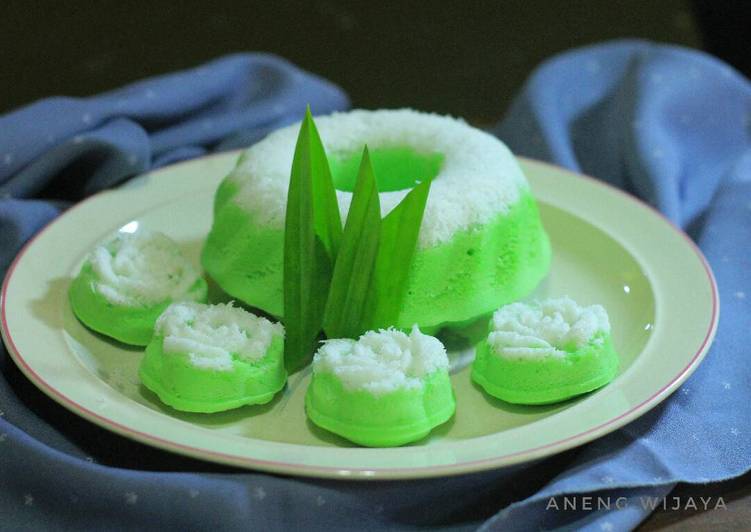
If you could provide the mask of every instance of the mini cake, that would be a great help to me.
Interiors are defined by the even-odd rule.
[[[402,311],[395,326],[406,331],[415,323],[425,330],[448,324],[464,322],[485,314],[532,291],[549,269],[550,245],[539,218],[537,206],[517,162],[504,144],[494,137],[453,118],[407,110],[357,111],[316,118],[316,123],[330,163],[342,219],[346,219],[363,147],[367,143],[376,175],[382,215],[389,213],[419,181],[433,180],[419,235],[418,248],[410,267]],[[285,213],[291,164],[299,128],[298,124],[277,131],[242,154],[236,167],[222,183],[215,196],[213,224],[201,256],[204,268],[228,294],[278,317],[283,315],[283,252]]]
[[[421,439],[435,427],[449,420],[455,411],[455,401],[448,372],[449,363],[445,348],[437,338],[422,334],[415,325],[410,335],[393,329],[367,332],[357,340],[337,339],[326,341],[314,356],[312,379],[306,394],[306,411],[309,418],[317,425],[361,445],[370,446],[396,446]]]
[[[93,250],[85,261],[79,273],[69,288],[69,298],[74,313],[83,324],[96,331],[125,343],[135,345],[146,345],[150,340],[157,318],[171,302],[184,300],[205,301],[207,296],[207,285],[190,262],[185,258],[176,244],[162,233],[141,230],[135,233],[120,233],[117,237]]]
[[[526,404],[543,404],[557,402],[598,388],[610,382],[616,376],[619,360],[612,343],[609,320],[605,309],[599,305],[582,307],[568,297],[529,304],[516,303],[505,306],[494,313],[487,338],[479,344],[472,370],[472,379],[486,390],[488,394],[511,403]]]
[[[283,346],[284,330],[282,325],[254,315],[231,304],[207,305],[196,303],[174,303],[157,319],[154,334],[139,368],[139,375],[144,385],[159,396],[163,402],[179,410],[208,413],[226,410],[245,405],[268,403],[287,381],[283,358]]]

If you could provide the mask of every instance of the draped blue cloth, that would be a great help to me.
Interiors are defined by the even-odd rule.
[[[574,464],[558,474],[537,494],[498,513],[487,526],[505,521],[528,523],[543,514],[548,524],[558,523],[562,512],[541,511],[553,495],[606,491],[631,498],[622,510],[566,514],[578,528],[597,530],[634,527],[650,512],[645,500],[667,494],[677,482],[707,483],[735,477],[751,469],[751,361],[748,356],[751,331],[751,83],[730,67],[707,55],[681,48],[633,41],[622,41],[576,50],[550,60],[535,71],[495,132],[518,154],[549,161],[598,178],[625,189],[661,210],[669,219],[686,230],[699,245],[713,269],[718,283],[722,316],[713,346],[699,369],[670,399],[637,421],[580,449]]]
[[[592,443],[542,461],[484,473],[440,479],[375,483],[357,483],[281,477],[213,465],[152,449],[100,429],[52,402],[27,381],[2,349],[0,359],[0,529],[145,529],[284,529],[304,525],[308,529],[442,527],[452,529],[582,528],[596,530],[618,530],[635,526],[650,513],[650,504],[669,493],[677,482],[707,483],[738,476],[751,468],[751,369],[747,357],[751,323],[751,112],[751,84],[725,64],[700,52],[636,41],[621,41],[568,52],[543,64],[534,72],[495,131],[517,153],[546,160],[601,178],[648,201],[690,232],[709,260],[718,279],[723,315],[713,348],[701,366],[678,393],[640,419]],[[278,127],[300,118],[308,102],[317,115],[349,107],[342,90],[271,55],[239,53],[184,72],[143,81],[93,98],[48,98],[0,117],[0,272],[4,272],[23,243],[73,201],[155,167],[221,149],[248,145]],[[612,500],[611,508],[585,511],[587,495]],[[579,511],[564,510],[563,496],[577,495]]]

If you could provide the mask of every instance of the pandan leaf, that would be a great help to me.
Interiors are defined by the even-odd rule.
[[[317,340],[322,328],[322,318],[326,305],[332,267],[342,234],[340,217],[330,171],[323,147],[308,107],[299,132],[293,160],[288,192],[285,227],[283,281],[285,337],[285,365],[290,373],[305,365],[316,348]]]
[[[323,322],[325,332],[329,338],[356,338],[364,331],[363,327],[372,276],[379,245],[381,220],[379,198],[374,174],[368,150],[366,145],[362,158],[357,179],[338,254],[336,260]]]
[[[406,291],[408,274],[416,250],[419,233],[430,189],[431,181],[427,179],[415,187],[405,197],[382,221],[380,243],[373,274],[369,296],[366,306],[368,313],[364,329],[374,329],[392,327],[397,323]]]
[[[342,225],[336,193],[330,168],[326,154],[316,126],[308,106],[306,110],[305,121],[308,125],[310,148],[310,157],[311,163],[315,230],[316,234],[321,240],[333,264],[336,257],[342,236]]]

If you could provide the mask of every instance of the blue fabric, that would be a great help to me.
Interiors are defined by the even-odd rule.
[[[751,107],[751,83],[715,58],[684,49],[633,41],[612,43],[574,51],[543,64],[532,76],[495,132],[518,154],[549,161],[597,177],[637,195],[653,205],[686,230],[699,245],[713,268],[719,287],[722,317],[713,347],[698,370],[673,397],[643,417],[612,434],[582,448],[574,463],[535,495],[500,512],[487,526],[504,521],[527,523],[542,511],[551,496],[627,487],[636,500],[622,511],[587,512],[576,525],[616,530],[636,525],[649,512],[640,508],[639,498],[668,492],[676,482],[706,483],[735,477],[751,469],[751,364],[747,356],[751,335]]]
[[[744,358],[751,322],[751,288],[745,274],[751,270],[751,85],[729,67],[701,53],[628,40],[575,51],[554,58],[537,69],[496,131],[516,153],[544,159],[599,177],[646,199],[688,230],[710,260],[718,280],[722,301],[722,319],[715,343],[704,363],[678,393],[639,420],[586,446],[535,463],[467,476],[404,482],[362,483],[286,478],[216,466],[151,449],[98,428],[59,407],[32,386],[2,350],[0,354],[0,510],[3,527],[18,529],[144,528],[189,529],[283,529],[304,523],[307,529],[444,527],[451,529],[568,529],[617,530],[635,526],[650,512],[641,505],[667,495],[676,482],[711,482],[739,475],[751,468],[751,368]],[[73,200],[156,166],[211,151],[251,143],[270,130],[299,118],[308,101],[317,114],[348,107],[346,96],[337,88],[272,56],[238,55],[218,60],[198,69],[150,80],[89,99],[52,98],[0,117],[0,195],[13,196],[0,201],[0,272],[4,270],[23,242]],[[584,496],[620,498],[618,507],[589,511],[563,510],[565,494],[579,494],[578,507],[587,506]]]

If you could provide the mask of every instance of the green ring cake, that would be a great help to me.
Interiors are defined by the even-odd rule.
[[[94,249],[86,259],[79,273],[70,285],[69,298],[74,313],[80,321],[89,328],[127,344],[145,346],[151,338],[155,323],[160,314],[174,301],[205,301],[207,296],[207,285],[174,242],[162,233],[142,230],[134,233],[119,233],[117,237]]]
[[[284,387],[286,376],[283,359],[284,341],[284,330],[282,325],[254,315],[231,304],[205,305],[198,303],[174,303],[158,318],[153,337],[139,366],[139,376],[144,385],[159,396],[163,402],[179,410],[206,413],[222,411],[245,405],[267,403]]]
[[[514,303],[503,307],[494,313],[487,338],[479,344],[472,368],[472,379],[489,394],[510,403],[525,404],[544,404],[557,402],[602,387],[613,379],[617,373],[619,360],[612,342],[608,317],[604,308],[599,305],[583,307],[568,297],[531,303]]]
[[[367,332],[356,341],[351,339],[335,339],[326,341],[316,353],[313,362],[313,376],[305,397],[306,412],[311,421],[317,425],[361,445],[384,447],[401,445],[423,438],[434,428],[450,419],[455,412],[455,400],[448,372],[449,363],[445,348],[438,339],[421,333],[415,326],[410,334],[392,329]]]
[[[382,216],[390,212],[419,181],[433,180],[420,231],[417,249],[409,269],[403,305],[395,327],[407,330],[415,323],[426,330],[453,323],[461,323],[485,314],[532,291],[549,270],[550,246],[539,217],[538,209],[519,166],[507,147],[496,138],[457,119],[409,110],[356,111],[316,118],[316,124],[328,156],[342,218],[346,219],[364,144],[368,145],[377,180]],[[283,315],[283,253],[285,214],[291,164],[300,125],[296,124],[276,131],[243,153],[233,171],[224,179],[215,196],[213,224],[202,253],[202,265],[219,286],[232,296],[278,317]]]

